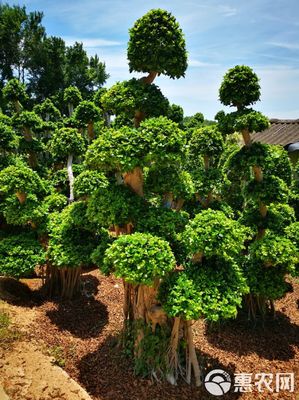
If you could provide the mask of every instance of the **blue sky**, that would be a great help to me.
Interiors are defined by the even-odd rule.
[[[106,86],[111,86],[114,82],[130,78],[137,74],[129,74],[126,57],[126,50],[128,38],[128,30],[136,20],[152,8],[162,8],[172,12],[179,22],[185,35],[189,59],[189,65],[185,78],[174,80],[160,76],[155,82],[171,102],[182,105],[187,116],[199,111],[203,113],[207,119],[212,119],[218,110],[223,109],[218,99],[218,89],[224,74],[228,69],[238,64],[243,64],[251,66],[261,79],[262,97],[255,107],[271,118],[299,118],[299,0],[238,0],[176,0],[168,1],[114,0],[25,0],[23,1],[8,1],[9,5],[16,4],[25,5],[28,11],[36,10],[45,12],[43,23],[49,35],[62,36],[68,45],[80,40],[89,54],[97,53],[106,64],[107,72],[111,75]]]

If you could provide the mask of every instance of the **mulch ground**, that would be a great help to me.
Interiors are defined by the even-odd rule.
[[[42,339],[48,348],[54,348],[58,346],[62,349],[65,362],[65,370],[78,382],[82,385],[95,400],[165,400],[216,399],[203,388],[191,387],[182,382],[176,387],[164,382],[160,383],[134,376],[132,363],[122,352],[118,345],[117,337],[122,328],[122,282],[112,277],[105,277],[98,271],[85,273],[84,278],[92,297],[81,297],[76,300],[63,302],[51,301],[37,303],[35,298],[22,306],[29,306],[38,309],[38,317],[29,334],[34,338]],[[232,376],[237,373],[251,373],[254,382],[255,374],[263,373],[272,374],[275,382],[276,373],[294,373],[297,380],[294,394],[286,390],[278,393],[267,390],[261,393],[253,386],[252,393],[234,393],[233,390],[220,398],[225,399],[258,399],[299,400],[299,375],[299,281],[292,278],[293,291],[288,293],[282,300],[276,302],[276,318],[258,322],[253,326],[244,315],[218,326],[207,327],[204,321],[197,322],[194,326],[195,343],[204,373],[212,369],[222,368]]]

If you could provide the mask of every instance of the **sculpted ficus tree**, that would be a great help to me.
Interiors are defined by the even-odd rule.
[[[95,233],[96,229],[90,223],[86,223],[86,204],[83,202],[74,202],[65,208],[60,212],[55,212],[51,214],[48,230],[49,232],[49,239],[47,252],[48,264],[50,268],[47,285],[50,295],[59,295],[61,298],[68,299],[72,298],[80,292],[80,279],[81,271],[83,266],[87,267],[92,265],[91,255],[98,244],[98,238]]]
[[[0,204],[1,212],[5,218],[7,223],[12,225],[23,226],[29,225],[34,228],[43,221],[46,211],[43,206],[42,200],[47,192],[43,181],[37,173],[23,163],[20,162],[16,165],[12,165],[0,171],[0,195],[1,199]]]
[[[133,121],[135,127],[139,127],[141,121],[146,118],[153,117],[157,117],[161,115],[167,115],[169,107],[169,102],[163,95],[158,87],[153,84],[146,84],[142,81],[134,78],[133,79],[115,84],[102,96],[102,104],[105,110],[114,114],[117,116],[125,114],[129,120]]]
[[[81,134],[76,129],[72,128],[61,128],[53,133],[50,143],[50,149],[53,155],[58,159],[67,160],[67,169],[69,184],[69,200],[70,202],[74,201],[74,182],[73,165],[73,161],[74,157],[79,155],[83,153],[86,147],[85,142]]]
[[[38,153],[42,150],[42,146],[40,141],[37,136],[37,132],[39,131],[42,126],[43,122],[41,118],[33,111],[23,111],[13,117],[13,122],[14,126],[21,131],[23,137],[19,147],[21,151],[28,154],[29,159],[28,160],[31,168],[36,168],[38,164]]]
[[[129,31],[130,35],[127,52],[130,72],[134,71],[148,73],[148,76],[142,79],[148,84],[152,83],[156,76],[162,74],[166,75],[173,79],[184,76],[187,66],[187,55],[184,36],[180,27],[174,16],[162,9],[153,9],[136,21],[134,25]]]
[[[131,79],[130,81],[119,83],[112,87],[102,98],[104,107],[107,111],[112,110],[115,114],[128,113],[130,117],[134,118],[134,126],[139,127],[141,121],[148,117],[155,117],[161,115],[167,115],[169,107],[168,101],[164,97],[157,86],[153,84],[154,79],[161,74],[169,76],[170,78],[177,79],[184,76],[187,66],[187,55],[184,36],[178,23],[174,17],[169,12],[159,9],[153,9],[136,21],[134,25],[129,31],[130,35],[128,46],[127,54],[130,72],[143,72],[149,74],[141,79]]]
[[[69,117],[71,117],[73,113],[74,109],[83,99],[81,93],[77,87],[73,86],[70,86],[64,90],[63,101],[67,104],[69,113]]]
[[[7,82],[3,89],[3,94],[4,98],[7,102],[12,103],[15,112],[18,113],[23,109],[23,104],[27,101],[28,97],[25,85],[21,83],[18,79],[14,78]]]
[[[197,129],[194,129],[189,143],[189,148],[187,156],[187,160],[188,170],[190,171],[195,187],[196,196],[202,208],[208,208],[214,199],[215,200],[219,191],[222,174],[219,165],[220,157],[224,148],[224,142],[223,137],[216,126],[208,126]]]
[[[283,230],[294,218],[294,211],[288,206],[289,188],[291,181],[291,170],[290,163],[284,151],[276,147],[252,142],[251,134],[256,131],[262,131],[269,126],[267,118],[260,113],[247,107],[260,99],[260,90],[259,81],[256,75],[248,66],[236,66],[228,71],[224,78],[219,91],[220,99],[223,104],[237,107],[237,111],[226,115],[222,110],[217,115],[219,129],[225,134],[230,134],[237,131],[242,133],[244,145],[241,149],[233,153],[229,160],[229,169],[239,175],[241,192],[243,197],[243,211],[240,221],[244,224],[251,227],[255,235],[253,242],[248,245],[246,254],[244,258],[244,268],[251,292],[246,298],[250,316],[254,318],[257,313],[265,314],[268,305],[273,312],[274,306],[273,301],[283,295],[286,290],[285,276],[294,269],[295,247],[289,240],[281,236]]]
[[[85,127],[86,126],[87,127],[88,137],[90,141],[94,140],[95,136],[94,127],[94,123],[102,119],[102,112],[93,102],[87,101],[83,101],[79,103],[74,112],[74,119],[81,125]]]
[[[35,106],[34,109],[35,113],[39,115],[41,118],[47,122],[51,121],[55,122],[61,119],[61,114],[60,112],[50,99],[46,99],[45,101],[40,104]]]

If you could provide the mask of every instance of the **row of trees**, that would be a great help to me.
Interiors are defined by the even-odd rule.
[[[108,76],[104,63],[100,61],[97,55],[89,57],[83,47],[82,43],[77,42],[72,46],[67,46],[62,38],[47,35],[44,26],[42,25],[43,13],[39,12],[33,12],[27,13],[25,7],[13,6],[6,4],[0,4],[0,82],[1,88],[9,80],[16,76],[23,83],[27,82],[27,90],[31,97],[39,101],[51,96],[56,96],[68,86],[77,86],[84,98],[104,84]]]
[[[161,73],[175,79],[184,76],[187,66],[187,57],[184,36],[175,18],[166,11],[158,9],[149,12],[135,23],[130,32],[128,55],[130,70],[147,74],[142,78],[117,83],[106,91],[99,90],[94,97],[94,103],[83,100],[77,88],[71,87],[64,90],[64,107],[69,109],[69,118],[63,118],[49,99],[29,111],[25,110],[21,100],[25,88],[17,81],[9,81],[3,90],[3,96],[15,107],[12,116],[0,114],[0,219],[0,273],[18,277],[31,272],[38,265],[47,265],[46,287],[49,294],[70,298],[80,293],[80,274],[83,267],[97,265],[104,274],[113,274],[124,281],[124,324],[122,342],[131,351],[136,373],[167,379],[175,385],[180,375],[190,384],[193,376],[197,386],[201,384],[201,372],[193,341],[192,324],[201,317],[211,322],[235,317],[240,310],[246,310],[252,319],[274,311],[274,300],[282,297],[288,290],[287,274],[296,274],[298,267],[298,208],[299,188],[286,152],[280,147],[252,143],[251,133],[267,128],[269,120],[250,106],[260,99],[259,79],[249,67],[237,66],[226,73],[219,91],[221,103],[238,108],[233,113],[217,113],[217,124],[203,127],[200,113],[184,121],[179,106],[171,106],[154,81]],[[109,126],[107,115],[116,115],[114,122]],[[239,135],[243,136],[244,145],[240,146]]]

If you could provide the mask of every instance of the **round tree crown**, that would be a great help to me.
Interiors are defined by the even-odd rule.
[[[134,25],[129,31],[130,35],[127,56],[128,54],[130,72],[134,71],[141,72],[155,72],[166,75],[172,78],[179,78],[184,76],[187,66],[187,55],[184,36],[175,18],[167,11],[160,9],[153,9],[136,21]]]
[[[260,98],[260,88],[259,79],[250,67],[242,65],[238,65],[229,70],[224,76],[223,81],[220,87],[219,92],[219,97],[222,104],[229,106],[235,106],[241,109],[257,102]]]

